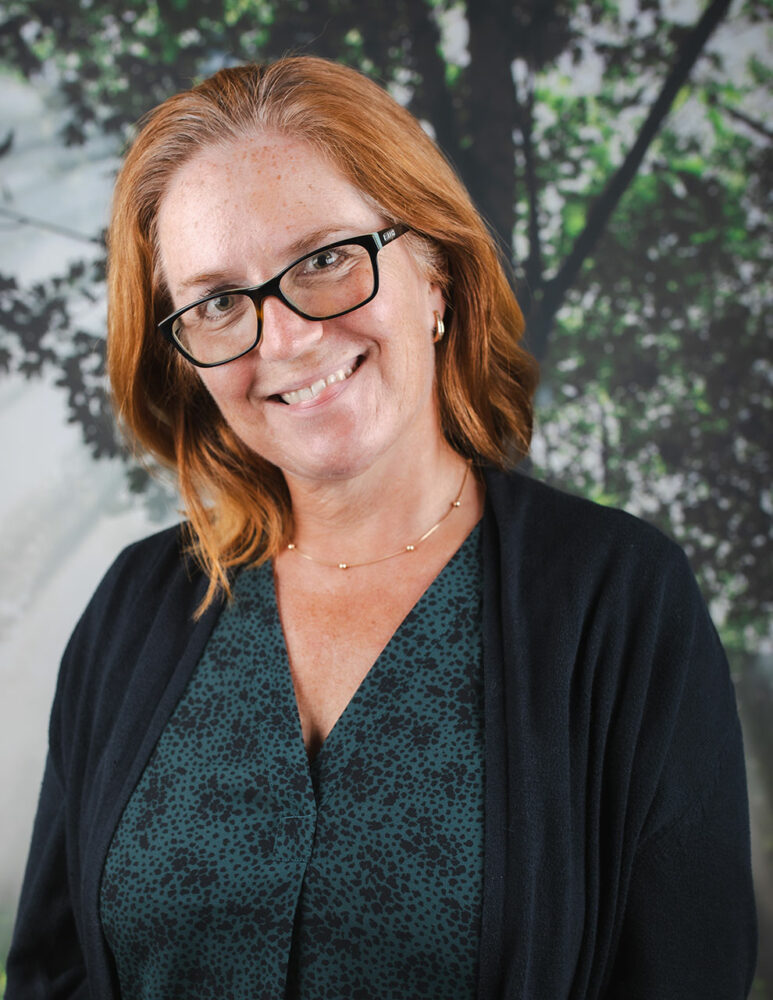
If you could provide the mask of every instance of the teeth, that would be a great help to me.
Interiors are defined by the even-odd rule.
[[[289,392],[280,395],[280,397],[285,403],[292,404],[313,399],[326,387],[335,383],[344,381],[350,377],[353,373],[353,368],[349,366],[340,369],[325,378],[317,380],[308,386]]]

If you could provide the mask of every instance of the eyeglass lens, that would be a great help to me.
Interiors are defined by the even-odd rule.
[[[368,300],[374,289],[374,267],[368,250],[356,243],[321,250],[302,259],[282,276],[279,286],[283,295],[292,308],[312,319],[325,319],[354,309]],[[187,353],[196,360],[205,364],[215,364],[231,359],[248,350],[256,343],[259,335],[259,310],[249,296],[243,293],[226,292],[185,310],[175,321],[172,332],[174,337]]]

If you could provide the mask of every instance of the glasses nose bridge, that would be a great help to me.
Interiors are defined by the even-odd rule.
[[[290,302],[281,290],[280,283],[283,273],[270,279],[263,284],[247,290],[246,293],[251,300],[256,311],[258,321],[259,331],[261,330],[264,316],[263,304],[266,299],[273,297],[278,299],[284,306],[297,315],[302,315],[296,306]]]

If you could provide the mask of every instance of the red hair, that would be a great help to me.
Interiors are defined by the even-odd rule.
[[[229,428],[192,367],[162,338],[155,326],[171,305],[157,266],[156,223],[159,207],[172,176],[205,146],[238,141],[268,131],[307,141],[378,207],[388,222],[404,222],[419,238],[409,235],[432,280],[441,285],[447,306],[445,336],[436,349],[437,391],[442,430],[454,450],[478,463],[513,465],[528,451],[532,427],[532,398],[537,379],[536,361],[522,348],[523,318],[506,277],[495,244],[460,180],[415,118],[372,81],[352,69],[318,58],[294,56],[269,65],[246,65],[222,70],[196,87],[167,99],[145,118],[117,179],[109,236],[108,315],[108,368],[114,405],[122,427],[139,446],[176,471],[188,519],[191,545],[210,580],[205,607],[221,587],[228,591],[228,568],[273,557],[292,534],[290,498],[281,471],[247,448]]]

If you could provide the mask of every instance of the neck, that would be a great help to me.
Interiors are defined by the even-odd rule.
[[[292,502],[295,531],[292,539],[298,550],[317,560],[337,564],[342,560],[349,564],[378,559],[418,540],[449,511],[451,503],[460,492],[467,466],[465,461],[441,439],[434,449],[421,451],[412,461],[404,456],[384,456],[376,466],[350,478],[318,482],[311,482],[286,476]],[[474,477],[468,475],[463,494],[470,498],[477,498]]]

